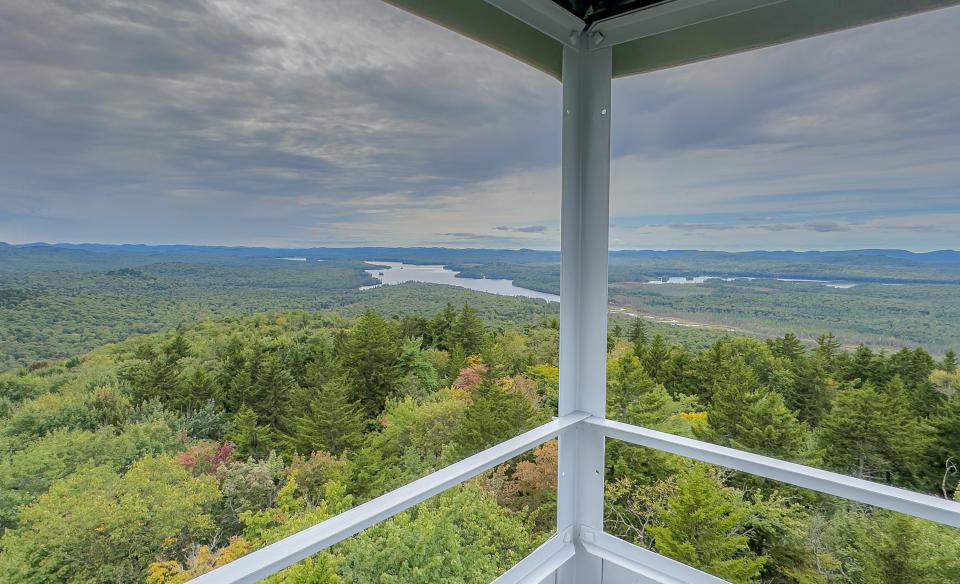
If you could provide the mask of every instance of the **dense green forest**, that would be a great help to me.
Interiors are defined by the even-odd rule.
[[[286,311],[213,319],[103,346],[87,354],[0,374],[0,524],[0,582],[181,582],[549,419],[556,409],[558,328],[555,315],[530,316],[518,299],[496,313],[453,304],[432,311],[409,296],[412,311]],[[724,336],[704,346],[671,342],[636,319],[612,327],[608,342],[608,414],[611,418],[801,462],[948,498],[957,495],[956,461],[960,455],[960,400],[953,397],[960,378],[954,353],[936,359],[922,349],[878,352],[864,346],[845,352],[833,336],[822,336],[811,350],[792,335],[766,340]],[[735,582],[806,583],[944,583],[960,581],[960,534],[953,529],[611,441],[606,460],[607,529],[617,535]],[[489,582],[555,530],[556,444],[551,442],[273,577],[281,582]],[[377,292],[385,304],[397,287]]]
[[[809,347],[820,334],[833,333],[847,346],[865,343],[874,347],[891,349],[921,345],[937,355],[960,343],[960,269],[953,259],[940,264],[918,259],[916,253],[903,258],[836,252],[836,257],[792,253],[743,255],[718,252],[670,252],[636,255],[632,252],[611,252],[609,281],[611,302],[647,316],[677,318],[696,324],[731,327],[749,334],[771,337],[791,332],[800,336]],[[462,276],[512,279],[517,285],[544,292],[559,293],[559,261],[517,263],[497,261],[481,264],[459,266]],[[733,281],[711,280],[701,284],[675,284],[651,285],[646,282],[666,277],[689,277],[710,276],[739,279]],[[853,287],[836,288],[813,282],[781,281],[777,278],[837,281]]]
[[[468,250],[433,248],[319,248],[306,250],[180,246],[0,246],[0,371],[46,359],[62,359],[135,334],[146,334],[214,318],[244,315],[267,310],[339,310],[354,315],[370,306],[387,314],[437,311],[446,301],[469,302],[487,317],[529,321],[556,313],[556,305],[519,299],[495,299],[461,290],[403,286],[389,293],[357,290],[374,282],[363,259],[447,265],[465,277],[511,278],[520,286],[547,292],[559,291],[559,254],[528,250]],[[862,343],[891,350],[920,345],[937,356],[960,344],[960,254],[949,252],[915,254],[893,250],[863,250],[851,252],[611,252],[611,300],[617,306],[652,319],[673,318],[705,328],[768,337],[796,333],[809,348],[820,335],[831,331],[848,349]],[[662,276],[739,276],[759,279],[683,284],[653,285],[642,283]],[[814,283],[776,281],[772,278],[842,279],[856,286],[839,290]],[[695,345],[711,335],[675,330],[663,334]],[[281,261],[281,257],[301,257],[307,261]]]

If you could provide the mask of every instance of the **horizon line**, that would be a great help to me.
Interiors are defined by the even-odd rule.
[[[40,247],[51,247],[62,248],[67,246],[136,247],[154,248],[173,247],[186,247],[216,249],[251,250],[306,251],[322,249],[375,249],[379,248],[420,250],[435,249],[470,251],[524,251],[546,253],[560,253],[560,248],[548,248],[466,247],[424,244],[420,245],[342,245],[334,244],[316,245],[307,247],[295,246],[286,247],[280,246],[215,244],[177,243],[129,243],[71,242],[52,242],[37,241],[18,243],[0,241],[0,246],[7,246],[19,248]],[[960,253],[960,250],[949,248],[931,249],[923,251],[904,248],[854,248],[762,249],[758,248],[735,251],[725,249],[674,248],[609,248],[608,252],[708,252],[737,254],[754,253],[818,253],[872,251],[905,252],[918,255],[945,252]]]

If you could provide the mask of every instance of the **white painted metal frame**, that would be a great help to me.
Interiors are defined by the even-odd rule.
[[[585,413],[575,412],[554,420],[447,467],[254,552],[192,580],[195,584],[248,583],[255,582],[325,549],[375,524],[385,520],[423,501],[482,473],[557,436],[567,429],[590,417]]]
[[[559,415],[581,410],[598,417],[606,417],[606,350],[608,307],[608,264],[611,89],[612,75],[612,52],[610,48],[590,49],[587,33],[582,31],[578,49],[565,46],[563,57],[563,117],[561,239],[561,286]],[[574,431],[565,433],[559,440],[558,529],[573,527],[575,541],[579,541],[575,530],[586,528],[603,531],[604,437],[591,427],[583,425]],[[583,552],[560,570],[558,581],[564,584],[600,581],[601,561]]]
[[[490,4],[522,21],[564,45],[572,47],[576,47],[579,41],[579,35],[586,27],[586,23],[575,15],[550,0],[485,0]]]
[[[590,33],[600,33],[595,44],[600,47],[611,47],[615,45],[728,16],[783,2],[787,0],[672,0],[650,7],[641,9],[594,23],[590,29]]]
[[[640,584],[728,584],[724,580],[625,541],[606,533],[601,532],[596,534],[584,533],[582,545],[586,552],[606,562],[609,570],[610,564],[620,567],[632,575],[631,581]]]
[[[596,428],[607,437],[709,463],[828,494],[960,528],[960,504],[948,500],[863,480],[840,474],[665,433],[597,417],[591,417],[586,423]]]
[[[575,556],[576,549],[573,543],[573,527],[560,531],[498,578],[491,584],[538,584],[551,576]]]

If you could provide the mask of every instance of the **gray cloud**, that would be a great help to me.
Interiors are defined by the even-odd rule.
[[[503,226],[498,226],[494,229],[501,231],[507,231],[519,233],[540,233],[545,232],[548,228],[544,225],[532,225],[528,226],[515,227]]]
[[[34,0],[0,5],[0,241],[69,240],[319,245],[448,243],[556,247],[559,213],[560,85],[551,79],[489,49],[375,0],[154,0],[120,3],[109,0]],[[622,247],[724,247],[843,246],[960,247],[948,220],[960,214],[960,92],[954,75],[960,8],[948,10],[614,82],[612,227]]]
[[[677,223],[665,225],[670,229],[689,231],[725,231],[737,229],[738,225],[723,223]],[[651,227],[654,225],[650,225],[647,227]]]
[[[851,227],[850,226],[831,221],[817,221],[804,224],[802,228],[807,230],[821,233],[825,233],[845,231],[850,231]]]

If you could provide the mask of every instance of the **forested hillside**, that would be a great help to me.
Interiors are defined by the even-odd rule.
[[[558,328],[554,316],[509,321],[460,304],[422,315],[386,316],[370,310],[349,316],[331,312],[281,312],[210,320],[100,347],[90,354],[0,374],[0,524],[0,582],[181,582],[549,419],[556,409]],[[953,396],[960,379],[954,354],[936,360],[921,348],[886,354],[863,347],[847,353],[828,335],[811,351],[790,334],[770,341],[724,337],[702,349],[671,343],[637,320],[612,330],[609,341],[608,414],[611,418],[802,462],[953,499],[956,494],[960,401]],[[617,535],[735,582],[818,583],[946,583],[960,581],[960,535],[952,529],[661,454],[611,443],[606,464],[608,529]],[[555,530],[556,444],[552,442],[365,532],[275,577],[280,582],[369,583],[489,582]]]
[[[364,259],[446,265],[464,277],[509,278],[522,287],[548,292],[559,292],[559,256],[555,251],[418,248],[271,249],[186,246],[94,245],[0,246],[0,371],[48,359],[62,359],[135,334],[146,334],[209,319],[244,315],[267,310],[311,310],[342,309],[352,315],[371,307],[390,315],[408,310],[436,311],[447,301],[472,303],[483,314],[498,318],[506,312],[511,320],[537,319],[557,312],[554,305],[514,299],[492,298],[455,289],[404,285],[387,294],[357,289],[374,283]],[[913,253],[894,250],[861,250],[846,252],[769,252],[629,251],[611,252],[611,300],[616,306],[653,319],[670,319],[763,337],[795,333],[809,347],[820,334],[833,333],[846,348],[862,343],[890,350],[920,346],[938,356],[960,343],[960,255],[956,252]],[[648,284],[650,279],[707,275],[748,278],[731,281],[711,280],[698,284]],[[775,278],[841,279],[844,287],[831,287],[815,282],[779,281]],[[683,331],[673,331],[673,337],[691,337]],[[304,261],[283,261],[290,256]]]

